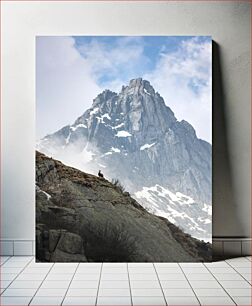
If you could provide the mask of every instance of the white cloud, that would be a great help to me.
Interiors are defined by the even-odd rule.
[[[47,134],[54,132],[65,125],[70,124],[88,108],[91,106],[92,101],[101,90],[92,74],[90,63],[81,57],[81,56],[74,46],[75,40],[70,37],[38,37],[36,48],[36,81],[37,117],[36,121],[37,129],[37,139]]]
[[[212,94],[211,71],[211,43],[208,41],[203,42],[196,38],[183,41],[180,48],[172,53],[167,53],[163,52],[159,61],[154,71],[143,76],[151,82],[153,86],[163,97],[166,103],[173,111],[178,120],[187,120],[195,129],[198,137],[211,142],[212,134],[211,136],[212,120],[211,116],[212,110]]]
[[[119,91],[124,84],[130,79],[139,77],[139,73],[142,73],[144,65],[150,60],[144,55],[144,40],[140,37],[121,37],[114,40],[113,44],[110,45],[108,42],[104,43],[100,40],[93,38],[90,42],[78,47],[78,49],[87,62],[89,62],[92,71],[97,81],[102,83],[102,88],[109,88],[110,90]]]

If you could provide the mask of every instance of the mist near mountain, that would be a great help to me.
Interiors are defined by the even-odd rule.
[[[167,105],[169,101],[165,101],[155,90],[148,81],[140,78],[131,80],[127,86],[123,86],[119,94],[106,89],[94,99],[91,107],[72,124],[64,127],[58,131],[43,138],[37,145],[38,150],[69,165],[90,173],[96,174],[100,168],[107,179],[118,178],[124,187],[145,207],[155,214],[163,216],[193,236],[205,240],[211,240],[212,164],[212,148],[210,144],[198,138],[192,125],[186,121],[178,121],[173,112]]]

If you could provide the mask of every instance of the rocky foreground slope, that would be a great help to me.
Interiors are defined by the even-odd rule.
[[[151,214],[135,201],[128,193],[123,191],[121,187],[108,181],[67,166],[36,151],[36,258],[40,261],[99,261],[128,262],[132,261],[141,262],[153,261],[157,262],[172,261],[202,261],[211,259],[211,252],[210,245],[193,238],[165,219]]]

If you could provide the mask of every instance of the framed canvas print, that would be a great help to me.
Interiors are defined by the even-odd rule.
[[[208,36],[37,36],[36,41],[36,129],[37,133],[36,156],[36,260],[42,262],[191,262],[211,260],[212,224],[212,144],[211,136],[212,110],[212,39]]]

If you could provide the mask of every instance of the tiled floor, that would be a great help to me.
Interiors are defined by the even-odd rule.
[[[35,263],[33,257],[1,257],[1,290],[0,305],[104,305],[213,305],[251,305],[251,257],[245,257],[210,263],[131,263],[55,263]]]

